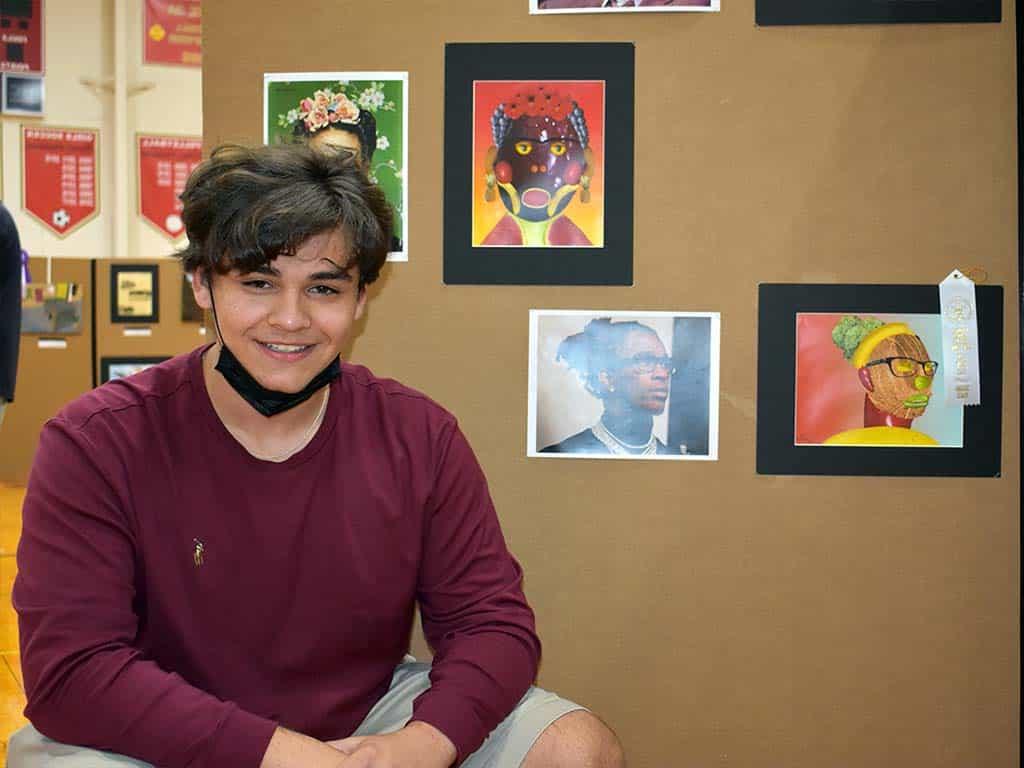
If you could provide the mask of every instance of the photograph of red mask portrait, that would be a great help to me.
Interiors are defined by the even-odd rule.
[[[604,150],[605,90],[603,81],[475,81],[473,85],[473,195],[472,230],[473,246],[538,247],[600,247],[604,245]]]

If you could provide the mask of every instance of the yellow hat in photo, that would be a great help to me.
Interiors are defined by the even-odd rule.
[[[859,343],[851,359],[853,366],[858,369],[863,367],[869,361],[871,353],[878,344],[885,339],[901,334],[916,335],[905,323],[899,322],[883,324],[871,332]]]

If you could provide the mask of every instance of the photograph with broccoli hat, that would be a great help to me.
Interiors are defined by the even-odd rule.
[[[936,375],[941,365],[941,319],[939,315],[855,313],[797,313],[797,335],[794,445],[882,447],[963,447],[963,407],[944,403],[942,378]]]

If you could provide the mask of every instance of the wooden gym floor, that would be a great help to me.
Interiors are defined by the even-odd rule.
[[[25,489],[0,484],[0,589],[2,593],[2,603],[0,607],[0,766],[6,763],[7,740],[12,733],[27,722],[22,714],[25,702],[20,666],[17,619],[11,603],[11,591],[16,571],[15,553],[21,528],[21,508]]]

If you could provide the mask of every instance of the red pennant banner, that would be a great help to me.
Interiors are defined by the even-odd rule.
[[[98,215],[98,130],[79,128],[30,127],[22,126],[22,168],[23,208],[58,237],[65,237]]]
[[[137,140],[138,166],[138,207],[139,215],[171,240],[177,240],[185,234],[184,226],[181,216],[182,205],[179,198],[192,171],[201,160],[202,140],[198,138],[152,135],[138,135]]]
[[[201,67],[201,0],[145,0],[144,41],[144,64],[168,64]]]

